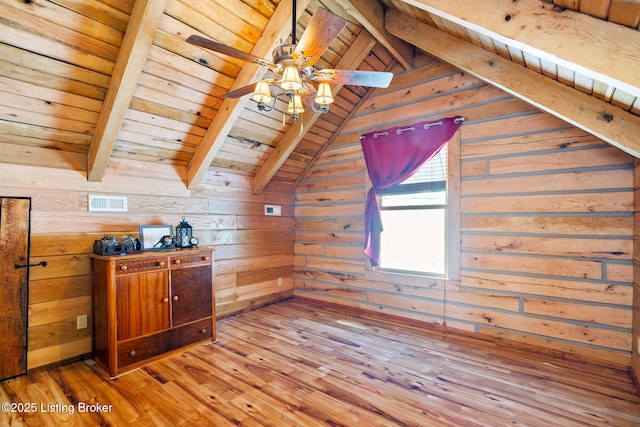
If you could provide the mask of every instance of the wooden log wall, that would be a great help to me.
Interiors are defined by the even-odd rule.
[[[293,188],[274,184],[257,197],[252,194],[253,179],[243,175],[210,170],[197,188],[189,192],[174,167],[158,165],[153,171],[138,162],[114,158],[103,183],[87,182],[83,171],[5,164],[0,167],[0,195],[32,197],[31,246],[31,263],[47,261],[47,267],[32,267],[29,285],[28,369],[55,364],[83,357],[92,352],[91,292],[91,264],[88,256],[92,251],[93,242],[107,234],[119,237],[128,234],[138,237],[138,225],[178,224],[183,216],[194,228],[194,235],[200,239],[200,245],[215,247],[215,279],[218,317],[225,317],[236,312],[280,300],[291,295],[293,279]],[[88,194],[123,195],[128,197],[128,213],[88,212],[87,199]],[[264,204],[282,205],[282,217],[264,217]],[[88,329],[76,329],[76,316],[89,315]]]
[[[630,365],[632,328],[633,164],[631,156],[505,93],[447,65],[426,58],[414,71],[397,74],[390,88],[376,92],[346,126],[298,186],[296,194],[296,262],[294,294],[395,315],[501,339],[506,339],[552,352],[622,368]],[[367,188],[365,165],[358,136],[366,132],[459,114],[466,119],[458,133],[461,155],[461,244],[459,280],[432,279],[370,272],[362,255],[364,202]]]
[[[632,346],[631,375],[640,390],[640,270],[638,267],[640,264],[640,173],[640,160],[636,159],[634,171],[634,187],[636,190],[634,194],[634,249],[633,258],[634,262],[633,281],[633,313],[632,317],[633,327]]]

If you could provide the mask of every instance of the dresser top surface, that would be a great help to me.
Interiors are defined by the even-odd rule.
[[[182,255],[186,255],[200,253],[209,253],[214,251],[214,248],[206,247],[201,248],[176,249],[168,250],[150,250],[138,252],[125,253],[124,255],[111,255],[105,256],[94,254],[88,254],[92,258],[106,260],[113,260],[137,258],[146,258],[163,256]]]

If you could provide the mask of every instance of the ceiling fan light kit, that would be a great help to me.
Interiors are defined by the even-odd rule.
[[[334,98],[333,98],[330,85],[325,82],[319,83],[316,99],[315,97],[315,102],[321,106],[326,105],[327,110],[328,112],[328,105],[334,102]]]
[[[345,85],[358,85],[384,88],[389,86],[393,73],[353,70],[316,70],[312,67],[346,25],[346,21],[322,8],[318,8],[307,26],[303,35],[297,44],[286,44],[276,47],[273,51],[273,63],[253,55],[196,35],[190,36],[186,41],[192,44],[212,50],[248,62],[252,62],[268,68],[277,77],[263,80],[227,93],[225,98],[237,98],[253,92],[251,99],[256,102],[260,111],[271,111],[275,106],[275,100],[280,99],[288,103],[286,112],[295,122],[305,110],[304,105],[313,112],[324,113],[329,112],[329,105],[334,102],[330,83]],[[296,41],[295,29],[296,25],[296,2],[293,0],[292,31],[292,42]]]
[[[273,97],[271,96],[270,85],[267,81],[263,80],[259,82],[258,81],[252,98],[256,103],[257,101],[259,108],[261,104],[264,106],[272,101]]]
[[[280,87],[286,91],[296,91],[302,88],[302,82],[300,76],[299,71],[296,67],[292,66],[286,66],[283,71],[281,80],[280,81]]]
[[[288,94],[290,100],[287,108],[287,112],[292,118],[294,122],[300,117],[298,116],[304,112],[304,108],[302,104],[302,100],[300,95],[292,93]]]

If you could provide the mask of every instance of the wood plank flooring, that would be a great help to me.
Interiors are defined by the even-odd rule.
[[[640,398],[627,373],[607,368],[551,358],[478,340],[442,334],[388,319],[354,313],[300,299],[294,299],[219,321],[219,342],[205,346],[198,346],[150,364],[112,380],[95,366],[81,362],[0,382],[0,401],[12,403],[19,412],[0,410],[0,426],[94,426],[311,426],[563,426],[640,426]]]

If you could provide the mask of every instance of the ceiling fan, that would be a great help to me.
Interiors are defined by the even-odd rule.
[[[224,98],[237,98],[253,92],[252,98],[257,104],[260,111],[269,111],[274,108],[275,100],[284,98],[288,103],[287,113],[296,121],[304,110],[303,104],[312,111],[322,113],[328,112],[333,99],[330,84],[353,85],[384,88],[389,86],[394,74],[387,72],[352,70],[326,69],[316,70],[313,66],[346,25],[346,21],[322,8],[316,10],[298,43],[296,45],[296,2],[293,0],[292,31],[291,36],[292,44],[283,44],[273,49],[273,62],[261,58],[197,35],[191,35],[186,42],[247,62],[254,63],[266,67],[274,76],[227,93]]]

